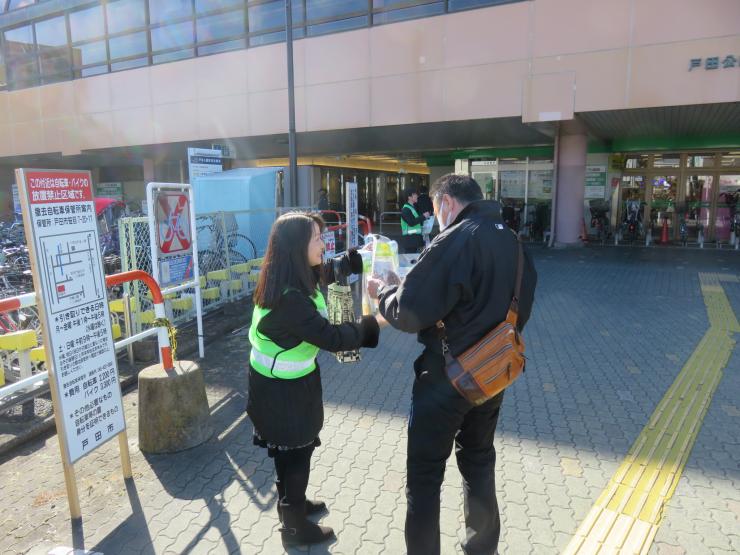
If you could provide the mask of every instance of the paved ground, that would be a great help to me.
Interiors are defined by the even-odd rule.
[[[565,547],[708,326],[698,280],[698,271],[740,274],[740,255],[734,251],[609,248],[535,252],[540,281],[534,314],[525,334],[530,360],[526,374],[507,394],[496,440],[498,453],[497,478],[503,522],[501,553],[558,553]],[[0,474],[3,508],[0,518],[0,553],[47,553],[56,546],[72,546],[107,553],[281,553],[271,464],[262,451],[251,445],[251,427],[244,414],[246,338],[244,333],[225,337],[210,347],[204,365],[216,434],[205,445],[172,456],[144,456],[137,450],[137,394],[126,395],[125,402],[135,480],[127,486],[121,478],[116,441],[107,444],[76,465],[83,515],[82,529],[70,526],[56,436],[30,443],[2,461]],[[411,362],[419,350],[412,337],[384,329],[380,349],[364,352],[361,364],[340,365],[321,354],[327,419],[315,460],[309,492],[328,501],[331,512],[322,519],[337,530],[337,542],[312,548],[310,553],[403,553],[405,428],[412,380]],[[740,400],[740,355],[735,351],[714,398],[678,488],[667,509],[651,553],[735,553],[740,551]],[[460,478],[451,460],[442,501],[442,552],[458,553],[462,535]],[[736,313],[740,315],[740,284],[723,284]]]

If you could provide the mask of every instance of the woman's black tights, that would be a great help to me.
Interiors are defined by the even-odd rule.
[[[306,500],[306,491],[309,479],[310,469],[310,460],[315,446],[311,445],[303,448],[280,451],[276,452],[274,458],[277,479],[276,481],[279,498],[279,502],[296,507],[302,506]]]

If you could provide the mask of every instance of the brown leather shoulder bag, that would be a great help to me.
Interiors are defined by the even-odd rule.
[[[446,360],[445,371],[448,378],[455,389],[473,405],[479,405],[494,397],[515,381],[524,370],[525,364],[525,344],[517,329],[518,315],[518,306],[523,270],[524,257],[521,243],[518,240],[518,261],[515,291],[505,320],[456,358],[449,353],[444,324],[440,319],[437,325],[443,345],[443,352]]]

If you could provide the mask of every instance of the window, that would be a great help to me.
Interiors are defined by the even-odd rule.
[[[721,159],[721,167],[740,167],[740,151],[731,152],[723,153]]]
[[[140,67],[148,65],[148,58],[146,57],[129,60],[121,62],[116,62],[111,64],[111,71],[118,71]]]
[[[107,56],[106,47],[106,42],[103,40],[72,47],[72,55],[73,65],[76,67],[99,63],[106,61]]]
[[[244,39],[237,40],[219,43],[198,47],[198,55],[206,55],[229,51],[231,50],[242,49],[246,47],[246,40]]]
[[[83,41],[105,36],[105,32],[103,14],[101,5],[69,13],[71,37],[73,42]]]
[[[33,28],[28,25],[5,31],[4,36],[5,40],[6,68],[9,82],[13,88],[21,88],[39,85],[39,69],[35,49]]]
[[[709,168],[713,167],[715,162],[715,158],[714,154],[688,154],[686,162],[686,167],[691,168]]]
[[[24,7],[34,4],[37,0],[10,0],[8,7],[8,11],[13,10]]]
[[[194,56],[194,48],[182,50],[167,53],[163,54],[153,55],[153,63],[156,64],[170,62],[190,58]]]
[[[107,8],[108,32],[112,34],[140,28],[146,25],[144,0],[120,0],[108,3]]]
[[[647,168],[648,164],[648,155],[644,154],[640,155],[628,155],[625,159],[625,169],[630,169]]]
[[[193,31],[193,22],[190,20],[184,22],[165,26],[153,29],[151,31],[152,51],[159,51],[183,46],[190,45],[194,42]]]
[[[306,0],[307,21],[312,22],[316,20],[329,19],[334,19],[345,16],[361,15],[362,12],[367,12],[368,4],[367,0]]]
[[[150,23],[164,23],[185,17],[192,16],[192,0],[149,0],[150,18]]]
[[[444,12],[444,2],[433,2],[417,6],[402,8],[393,8],[393,4],[404,3],[400,0],[393,0],[389,1],[379,0],[374,0],[374,8],[386,8],[386,11],[373,14],[373,22],[376,24],[381,24],[440,14]]]
[[[680,153],[662,153],[654,155],[654,162],[653,167],[658,168],[675,168],[680,167]]]
[[[510,2],[512,0],[448,0],[448,9],[450,12],[455,11],[488,6]]]
[[[284,29],[285,25],[285,2],[283,0],[254,5],[250,5],[248,9],[249,33],[256,33],[269,30]],[[294,26],[302,24],[303,18],[303,11],[301,3],[295,2],[292,6],[292,17]],[[285,40],[284,35],[281,40]]]
[[[242,9],[211,16],[198,18],[197,23],[197,32],[198,42],[207,42],[244,35],[245,31],[244,13]]]
[[[244,5],[244,0],[195,0],[195,5],[196,13],[200,14],[233,7],[242,6]]]
[[[101,65],[99,66],[90,67],[79,70],[75,70],[74,74],[76,78],[84,77],[88,77],[101,74],[108,72],[108,65]]]
[[[66,21],[64,15],[55,18],[35,23],[36,40],[41,72],[42,76],[62,76],[68,79],[71,68],[68,45]]]
[[[147,39],[146,32],[140,32],[109,39],[110,57],[114,59],[143,54],[147,52]]]
[[[20,56],[31,55],[35,52],[34,45],[34,38],[32,26],[28,25],[23,27],[19,27],[5,32],[4,34],[8,49],[14,54]]]

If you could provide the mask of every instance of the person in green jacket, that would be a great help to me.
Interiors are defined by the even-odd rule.
[[[320,349],[334,352],[365,347],[377,347],[380,327],[373,316],[364,316],[359,323],[332,324],[327,320],[326,302],[319,288],[324,247],[321,235],[325,224],[319,215],[308,213],[288,213],[279,217],[272,227],[262,268],[254,294],[254,310],[249,332],[250,347],[247,412],[254,426],[254,444],[266,448],[275,465],[279,517],[283,525],[280,529],[284,545],[302,545],[322,542],[334,536],[332,528],[318,525],[305,517],[327,510],[325,503],[306,499],[312,452],[320,444],[319,433],[323,425],[322,387],[317,356]],[[342,262],[346,272],[360,273],[363,259],[355,252],[346,254]]]
[[[422,227],[425,220],[430,217],[430,212],[419,213],[416,204],[418,198],[418,194],[415,188],[407,188],[404,192],[404,197],[406,201],[401,209],[401,223],[402,239],[401,246],[404,253],[417,253],[424,246],[424,242],[422,234]]]

